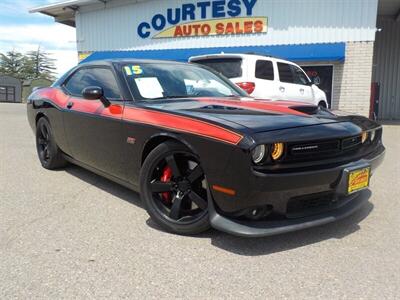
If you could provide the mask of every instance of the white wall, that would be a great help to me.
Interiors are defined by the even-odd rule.
[[[370,100],[370,93],[372,74],[373,53],[374,43],[372,42],[351,42],[346,44],[346,59],[344,64],[337,65],[334,75],[334,88],[333,93],[334,95],[333,108],[351,112],[366,116],[369,116]]]
[[[100,51],[109,50],[187,48],[231,46],[267,45],[365,41],[373,41],[375,37],[375,29],[378,0],[258,0],[254,10],[254,16],[268,16],[269,25],[268,32],[263,34],[232,36],[198,37],[175,39],[142,39],[137,34],[137,25],[144,21],[150,22],[153,15],[159,13],[166,14],[167,8],[178,8],[184,3],[195,3],[201,0],[142,0],[138,2],[125,0],[114,0],[108,3],[96,5],[82,10],[76,14],[78,51]]]

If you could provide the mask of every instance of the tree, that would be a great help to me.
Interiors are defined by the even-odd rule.
[[[23,74],[24,62],[25,59],[23,54],[14,50],[7,52],[6,54],[0,53],[0,73],[3,74],[9,75],[14,77],[22,79],[24,76]]]
[[[25,55],[21,53],[14,50],[10,51],[5,54],[0,53],[0,74],[12,76],[21,79],[34,79],[41,78],[51,80],[55,80],[55,59],[51,58],[49,53],[42,51],[40,47],[35,51],[31,51],[25,54]]]
[[[56,71],[55,62],[56,60],[50,57],[50,54],[46,52],[41,50],[40,47],[35,51],[30,51],[26,54],[23,65],[24,73],[26,79],[31,79],[42,78],[51,80],[55,80],[55,69]]]

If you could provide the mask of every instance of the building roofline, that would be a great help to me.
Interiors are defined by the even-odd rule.
[[[36,12],[43,13],[48,13],[52,11],[61,9],[65,9],[69,7],[79,6],[92,4],[102,2],[104,3],[104,1],[98,0],[69,0],[67,1],[59,2],[41,6],[37,7],[35,7],[29,10],[30,13],[38,13]]]
[[[31,13],[41,13],[48,16],[53,17],[56,22],[64,24],[70,26],[75,27],[75,13],[80,7],[104,3],[108,0],[68,0],[60,2],[46,5],[33,8],[28,11]]]

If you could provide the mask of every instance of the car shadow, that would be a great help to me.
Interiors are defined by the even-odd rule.
[[[144,208],[141,202],[139,193],[138,193],[123,186],[105,178],[81,167],[73,165],[69,165],[69,166],[65,168],[65,172],[91,185],[93,185],[102,190],[112,195],[141,208]]]
[[[368,201],[358,211],[344,219],[335,222],[320,226],[289,233],[273,236],[261,238],[245,238],[233,236],[219,232],[211,236],[211,243],[216,247],[239,255],[248,256],[255,256],[266,255],[294,249],[332,239],[342,239],[356,232],[361,229],[360,222],[366,218],[372,211],[374,207],[372,203]],[[370,198],[371,192],[368,190],[362,193],[360,197]]]
[[[372,211],[374,206],[369,200],[371,193],[369,190],[365,190],[359,195],[366,198],[366,203],[360,209],[350,216],[336,222],[320,226],[290,233],[267,237],[259,238],[246,238],[233,236],[213,229],[192,237],[210,239],[212,245],[223,250],[239,255],[246,256],[255,256],[266,255],[294,249],[332,239],[342,239],[360,230],[360,222],[366,218]],[[93,185],[108,193],[143,209],[139,194],[133,191],[78,166],[69,166],[64,170],[69,174],[78,178],[89,184]],[[154,230],[165,231],[149,218],[145,223]]]

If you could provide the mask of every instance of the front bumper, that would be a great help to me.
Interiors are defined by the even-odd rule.
[[[304,229],[329,223],[347,217],[360,208],[368,199],[365,191],[347,195],[347,173],[354,169],[369,167],[371,168],[371,175],[382,162],[386,151],[382,148],[365,158],[342,166],[324,170],[306,172],[285,174],[279,174],[279,178],[267,176],[263,178],[268,180],[269,184],[279,188],[278,190],[267,191],[261,190],[251,193],[258,199],[253,203],[261,203],[260,198],[270,199],[271,195],[276,195],[276,200],[264,202],[263,204],[272,203],[274,207],[274,211],[285,217],[278,220],[244,220],[229,216],[223,215],[215,205],[209,190],[209,213],[211,226],[217,229],[235,235],[249,237],[260,237],[274,235]],[[310,195],[318,195],[328,191],[333,198],[327,207],[319,208],[310,208],[292,213],[288,212],[289,201],[293,198],[306,197]]]

